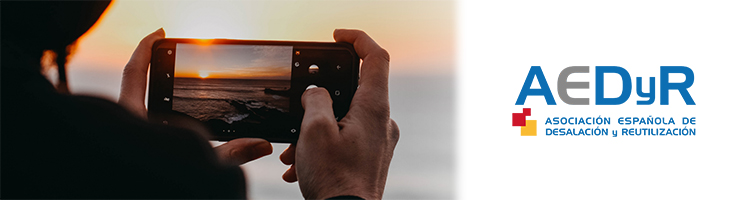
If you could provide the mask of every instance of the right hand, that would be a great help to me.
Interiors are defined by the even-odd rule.
[[[302,96],[302,104],[305,111],[297,144],[291,146],[281,154],[280,158],[283,163],[291,166],[282,177],[285,181],[292,182],[299,180],[299,186],[304,197],[310,199],[322,199],[348,195],[357,196],[367,199],[381,199],[383,192],[392,155],[399,137],[399,130],[396,124],[390,117],[388,90],[389,54],[362,30],[334,30],[334,39],[338,42],[351,43],[362,60],[360,86],[354,95],[348,114],[338,123],[334,116],[331,97],[325,88],[309,88]]]

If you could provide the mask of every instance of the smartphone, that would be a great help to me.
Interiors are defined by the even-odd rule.
[[[169,124],[185,118],[204,125],[210,133],[210,139],[224,141],[243,137],[262,138],[271,142],[296,143],[304,111],[301,104],[301,96],[309,85],[327,88],[333,101],[333,108],[336,119],[340,120],[346,115],[358,85],[360,60],[351,44],[343,43],[238,40],[218,39],[162,39],[153,44],[148,93],[148,114],[149,120],[159,123]]]

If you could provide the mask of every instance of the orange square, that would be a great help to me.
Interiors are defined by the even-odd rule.
[[[521,136],[536,136],[537,134],[537,129],[536,125],[537,125],[536,120],[526,120],[526,126],[521,127]]]

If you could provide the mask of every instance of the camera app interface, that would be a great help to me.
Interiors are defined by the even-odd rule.
[[[289,119],[292,52],[293,46],[217,44],[207,45],[179,43],[176,47],[173,98],[172,110],[196,118],[214,129],[224,132],[251,131],[263,131]]]

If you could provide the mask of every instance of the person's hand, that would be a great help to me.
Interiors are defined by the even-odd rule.
[[[263,139],[255,138],[238,138],[225,143],[214,148],[218,156],[221,163],[227,165],[240,165],[245,163],[262,157],[268,155],[270,155],[273,151],[272,145],[267,141]]]
[[[135,50],[123,71],[120,94],[118,102],[123,107],[142,119],[147,119],[147,110],[145,106],[145,93],[146,89],[148,68],[151,60],[151,52],[153,44],[158,40],[165,38],[165,31],[161,28],[143,38]],[[267,141],[262,139],[252,138],[241,138],[230,141],[214,148],[221,164],[234,165],[239,165],[272,153],[272,145]]]
[[[320,199],[348,195],[358,196],[367,199],[378,199],[382,198],[390,162],[399,136],[399,130],[396,124],[390,117],[388,90],[389,54],[363,31],[338,29],[334,31],[334,39],[338,42],[351,43],[362,60],[360,86],[354,95],[348,114],[338,123],[334,116],[331,97],[325,88],[310,88],[302,94],[302,104],[305,111],[297,144],[291,146],[281,154],[280,160],[291,167],[281,176],[287,182],[299,181],[299,186],[304,197],[310,199]]]
[[[144,119],[147,119],[147,110],[145,106],[145,95],[147,80],[147,75],[151,57],[152,46],[157,40],[165,38],[165,33],[162,27],[154,32],[144,37],[136,48],[126,66],[124,67],[120,93],[118,103],[137,116]]]

